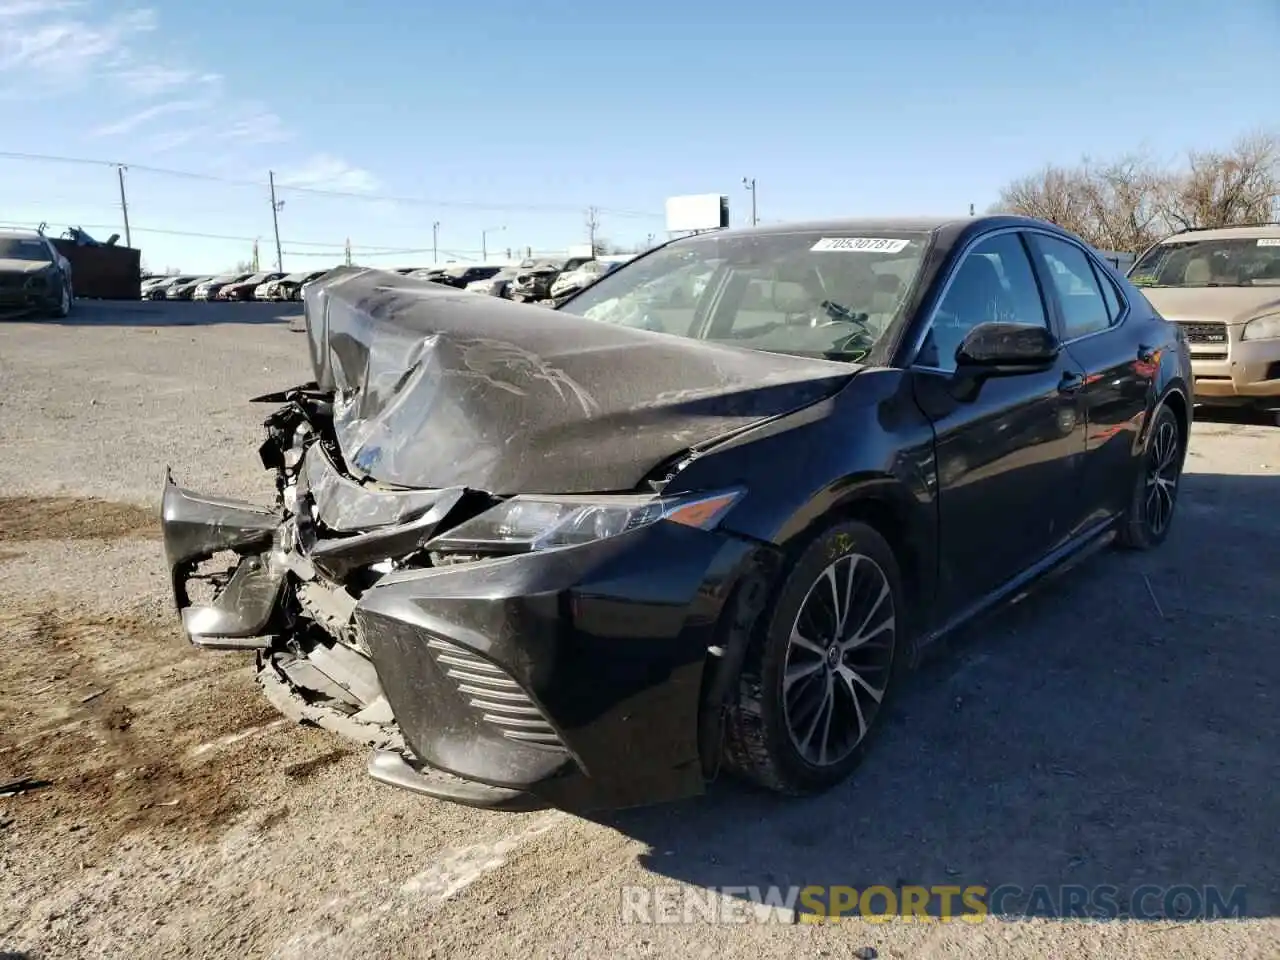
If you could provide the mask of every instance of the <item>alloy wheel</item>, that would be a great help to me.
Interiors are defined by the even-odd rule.
[[[896,640],[896,614],[893,595],[886,573],[871,557],[852,553],[829,564],[808,591],[792,627],[783,666],[782,693],[785,723],[793,745],[806,762],[822,768],[842,762],[856,749],[871,728],[889,684]]]
[[[1165,420],[1158,425],[1147,455],[1147,468],[1145,489],[1144,516],[1150,532],[1158,537],[1164,533],[1172,519],[1180,472],[1178,430],[1172,422]]]

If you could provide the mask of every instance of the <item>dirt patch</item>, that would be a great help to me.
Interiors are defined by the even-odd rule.
[[[330,766],[341,761],[352,754],[352,750],[344,749],[335,749],[315,757],[288,765],[283,769],[284,774],[292,779],[301,780],[308,779]]]
[[[0,813],[31,840],[38,831],[85,831],[83,853],[104,849],[123,835],[139,829],[181,829],[188,837],[213,832],[244,806],[246,786],[261,772],[262,761],[250,751],[192,750],[193,746],[257,727],[278,716],[264,700],[244,696],[245,662],[238,658],[222,659],[214,671],[182,642],[172,623],[130,616],[90,616],[52,608],[10,609],[0,609],[0,782],[27,777],[50,785],[0,801]],[[192,679],[196,670],[203,671],[180,711],[159,706],[175,686]]]
[[[0,497],[0,541],[148,539],[158,537],[160,530],[157,512],[131,504],[88,498],[62,497]]]

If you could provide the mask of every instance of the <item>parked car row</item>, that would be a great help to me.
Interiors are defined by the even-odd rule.
[[[300,300],[301,286],[329,272],[324,269],[287,274],[276,272],[242,273],[211,276],[189,275],[154,277],[143,280],[140,294],[145,300],[268,301]]]
[[[451,264],[427,268],[415,267],[394,268],[391,272],[491,296],[526,302],[558,303],[589,285],[630,258],[579,257],[531,257],[514,266],[498,264]],[[141,298],[150,300],[257,301],[300,301],[302,286],[328,273],[332,268],[291,273],[270,272],[150,277],[142,281]]]

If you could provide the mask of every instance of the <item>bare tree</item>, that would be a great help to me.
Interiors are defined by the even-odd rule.
[[[1139,251],[1167,232],[1161,220],[1157,198],[1163,176],[1145,156],[1131,155],[1105,164],[1096,164],[1086,159],[1081,175],[1088,220],[1088,236],[1081,235],[1100,250]]]
[[[1086,203],[1084,195],[1084,178],[1081,170],[1048,165],[1038,173],[1024,177],[1009,184],[1001,192],[998,202],[991,208],[991,212],[1015,213],[1045,220],[1077,233],[1087,230]]]
[[[1227,150],[1194,151],[1189,154],[1187,171],[1166,178],[1158,197],[1158,207],[1163,218],[1173,229],[1197,229],[1265,222],[1277,219],[1280,196],[1280,136],[1263,132],[1256,132],[1241,137]]]
[[[1005,186],[991,212],[1015,213],[1047,220],[1073,232],[1098,249],[1136,252],[1174,230],[1270,221],[1280,214],[1280,136],[1258,132],[1241,138],[1230,149],[1193,152],[1185,169],[1164,169],[1140,152],[1100,163],[1086,157],[1075,167],[1051,165]]]
[[[1037,174],[1015,181],[1003,189],[993,212],[1007,212],[1043,219],[1073,232],[1095,247],[1125,251],[1140,249],[1163,233],[1157,198],[1161,175],[1146,157],[1134,154],[1104,164],[1085,158],[1079,166],[1071,168],[1049,165]]]

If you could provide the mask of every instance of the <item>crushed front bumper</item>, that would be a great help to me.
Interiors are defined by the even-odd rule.
[[[60,288],[40,286],[31,287],[6,285],[0,287],[0,311],[28,311],[47,312],[52,311],[60,305]]]
[[[373,747],[367,772],[378,781],[441,799],[496,809],[528,809],[545,804],[576,812],[656,803],[696,794],[706,786],[699,730],[709,652],[719,648],[725,604],[759,546],[724,534],[663,522],[574,548],[389,572],[359,590],[341,585],[356,560],[402,551],[407,537],[421,542],[452,507],[451,500],[370,531],[325,540],[282,513],[184,491],[167,474],[162,507],[165,546],[176,602],[189,638],[199,646],[258,650],[258,679],[269,699],[282,713]],[[193,603],[188,590],[203,560],[229,550],[235,562],[210,599]]]

